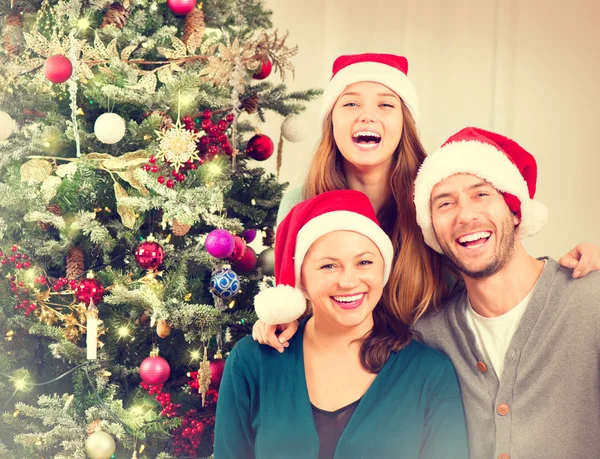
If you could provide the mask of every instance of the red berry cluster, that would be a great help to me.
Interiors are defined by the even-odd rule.
[[[11,248],[11,255],[6,255],[0,250],[0,265],[6,265],[9,263],[15,264],[14,265],[17,270],[30,268],[31,264],[28,260],[29,256],[26,254],[21,253],[17,253],[18,248],[15,244]]]
[[[181,168],[177,169],[173,169],[171,172],[172,178],[167,179],[164,175],[159,175],[157,178],[158,183],[163,184],[169,188],[174,188],[176,182],[182,182],[185,180],[187,171],[190,170],[197,170],[197,165],[193,162],[188,160]],[[146,172],[159,173],[160,169],[158,165],[156,165],[157,158],[154,156],[149,156],[149,164],[144,165],[143,168]]]
[[[205,395],[205,408],[215,408],[217,403],[218,395],[218,391],[213,389],[208,389]],[[193,391],[201,397],[201,393],[198,392],[199,390],[198,371],[188,373],[190,378],[187,383],[190,388],[195,390]]]
[[[213,113],[209,110],[205,110],[203,114],[203,118],[200,124],[202,130],[205,134],[198,139],[197,146],[197,150],[201,159],[200,164],[203,164],[206,158],[212,159],[221,151],[230,157],[233,153],[233,149],[226,134],[225,133],[235,118],[234,114],[230,113],[215,123],[212,121]],[[185,127],[189,130],[195,132],[200,132],[200,129],[196,128],[196,123],[190,116],[186,116],[182,120]]]
[[[182,421],[182,425],[173,431],[173,442],[174,452],[176,456],[186,455],[187,456],[196,456],[201,443],[202,435],[205,429],[206,420],[201,420],[199,413],[194,408],[185,413]]]
[[[15,276],[10,276],[10,284],[11,291],[15,294],[17,299],[17,303],[14,308],[16,310],[25,310],[24,315],[27,316],[31,315],[36,309],[36,304],[31,302],[26,298],[22,298],[29,295],[29,290],[22,281],[17,283]]]
[[[52,288],[55,292],[59,292],[60,291],[68,286],[69,289],[74,290],[77,286],[77,281],[73,279],[67,279],[63,277],[60,277],[55,283]]]
[[[155,399],[156,399],[163,408],[160,414],[161,416],[165,416],[170,418],[178,415],[177,410],[181,408],[181,404],[175,404],[171,402],[171,395],[168,393],[162,391],[164,385],[160,385],[152,386],[142,382],[139,384],[147,391],[149,395],[156,395]]]

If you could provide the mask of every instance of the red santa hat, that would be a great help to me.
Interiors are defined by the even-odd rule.
[[[337,99],[348,85],[359,82],[375,82],[385,85],[397,94],[409,109],[416,123],[418,116],[418,100],[416,90],[407,76],[408,68],[408,62],[405,57],[391,54],[365,53],[366,54],[346,55],[338,57],[333,64],[333,75],[323,94],[320,118],[321,124],[332,109]]]
[[[416,206],[417,222],[421,228],[426,243],[437,252],[442,253],[432,226],[430,198],[434,186],[446,178],[459,173],[471,174],[489,182],[502,193],[509,209],[521,219],[517,231],[521,238],[531,236],[539,232],[547,222],[548,212],[546,207],[540,202],[533,199],[536,191],[537,165],[534,157],[514,141],[502,135],[478,128],[470,127],[463,129],[449,138],[439,149],[425,159],[419,170],[415,183],[414,201]]]
[[[301,270],[304,259],[311,245],[322,236],[335,231],[353,231],[368,237],[378,248],[383,258],[384,266],[384,284],[387,282],[391,268],[393,256],[393,246],[388,236],[381,228],[368,197],[361,192],[350,190],[338,190],[324,193],[300,203],[293,208],[277,228],[275,248],[275,275],[276,287],[268,288],[260,292],[255,298],[255,308],[257,316],[266,323],[274,325],[290,322],[300,317],[306,310],[306,293],[301,284]]]

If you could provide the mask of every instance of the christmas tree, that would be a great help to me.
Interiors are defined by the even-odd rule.
[[[211,455],[218,387],[227,351],[250,330],[255,319],[251,300],[263,284],[273,282],[273,232],[278,204],[285,186],[254,163],[269,158],[276,149],[271,139],[255,131],[269,110],[286,117],[291,138],[298,138],[293,121],[306,102],[321,94],[318,90],[289,92],[284,79],[295,71],[290,59],[298,52],[271,23],[270,12],[257,0],[126,0],[3,0],[0,5],[0,196],[0,457],[22,458],[207,457]]]

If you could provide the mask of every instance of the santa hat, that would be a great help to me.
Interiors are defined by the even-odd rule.
[[[502,193],[509,209],[521,219],[517,231],[521,238],[531,236],[539,232],[547,222],[548,212],[546,207],[540,202],[533,199],[536,191],[537,165],[534,157],[514,141],[499,134],[472,127],[463,129],[449,138],[439,149],[425,159],[419,170],[415,183],[414,201],[416,206],[417,222],[423,231],[425,243],[438,252],[442,253],[432,226],[430,199],[434,186],[446,178],[459,173],[472,174],[490,183]]]
[[[368,197],[361,192],[350,190],[338,190],[323,193],[296,205],[279,225],[277,229],[275,248],[275,275],[276,287],[268,288],[260,292],[255,298],[255,308],[257,316],[266,323],[274,325],[290,322],[300,317],[306,310],[306,293],[301,284],[301,268],[305,257],[310,247],[318,238],[335,231],[353,231],[368,237],[378,248],[383,258],[384,266],[384,284],[387,282],[392,264],[393,246],[388,236],[381,228]]]
[[[408,62],[405,57],[391,54],[366,53],[354,55],[344,55],[337,58],[333,64],[333,75],[323,94],[320,120],[321,124],[332,109],[337,99],[348,85],[359,82],[376,82],[386,86],[395,92],[409,109],[416,123],[418,116],[418,100],[415,88],[407,77],[408,67]]]

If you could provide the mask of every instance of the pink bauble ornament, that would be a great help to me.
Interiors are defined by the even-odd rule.
[[[140,267],[148,270],[157,269],[162,263],[164,259],[164,250],[161,245],[154,241],[145,241],[140,244],[135,251],[135,258]]]
[[[257,134],[250,139],[247,144],[246,153],[253,159],[259,161],[263,161],[269,158],[273,154],[274,150],[274,145],[272,140],[268,136],[261,134]]]
[[[225,360],[221,358],[216,358],[209,362],[209,367],[211,375],[211,385],[218,389],[222,378],[225,365]]]
[[[168,0],[167,3],[169,8],[174,14],[179,15],[186,15],[190,13],[194,9],[196,5],[196,0]]]
[[[229,257],[229,260],[233,261],[237,261],[241,259],[243,256],[246,250],[246,241],[241,237],[236,235],[235,237],[234,235],[234,249],[232,253]]]
[[[272,69],[272,63],[269,59],[265,57],[262,61],[260,66],[257,72],[253,75],[253,79],[260,80],[267,78],[270,74]]]
[[[60,54],[48,57],[46,60],[43,68],[46,78],[53,83],[57,84],[66,82],[71,77],[73,70],[70,60],[65,56]]]
[[[257,256],[255,251],[249,246],[247,246],[246,250],[242,258],[238,261],[233,264],[232,268],[238,272],[247,273],[253,270],[257,263]]]
[[[96,306],[101,302],[104,294],[104,288],[100,282],[100,281],[94,278],[87,278],[78,283],[75,289],[75,295],[78,301],[85,304],[88,307],[92,301]]]
[[[168,380],[170,373],[170,367],[167,361],[163,358],[159,356],[150,356],[143,360],[140,366],[140,377],[146,384],[154,386],[163,384]]]
[[[233,235],[224,229],[215,229],[209,233],[206,239],[205,244],[208,253],[215,258],[223,259],[229,257],[233,252],[235,247],[235,243]]]
[[[242,236],[246,242],[246,243],[250,243],[253,242],[256,237],[257,233],[257,229],[247,229],[242,232]]]

